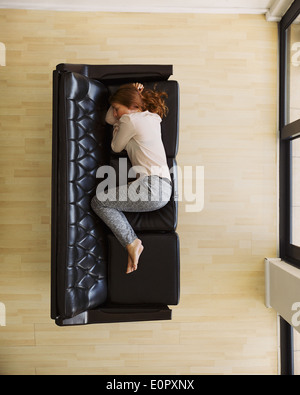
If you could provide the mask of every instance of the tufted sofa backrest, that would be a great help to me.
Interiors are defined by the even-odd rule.
[[[107,107],[107,88],[100,82],[88,78],[78,73],[65,72],[59,75],[55,107],[57,112],[55,117],[56,127],[53,142],[53,178],[53,184],[58,190],[53,195],[53,215],[52,222],[55,238],[52,245],[52,259],[55,260],[56,273],[51,273],[55,277],[57,301],[54,305],[61,315],[71,317],[83,311],[100,305],[106,300],[107,292],[107,251],[106,240],[103,227],[99,225],[99,221],[91,211],[90,204],[91,199],[95,194],[97,184],[96,171],[101,164],[107,164],[109,153],[109,137],[106,131],[105,115]]]

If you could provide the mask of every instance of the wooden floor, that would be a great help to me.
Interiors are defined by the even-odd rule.
[[[0,327],[0,374],[277,374],[276,314],[264,307],[264,257],[276,256],[276,227],[277,223],[276,192],[277,25],[266,22],[264,16],[244,15],[134,14],[52,12],[16,10],[0,10],[0,41],[6,45],[6,67],[0,67],[0,254],[0,301],[6,306],[6,327]],[[82,327],[58,328],[50,318],[50,255],[52,72],[56,65],[63,62],[97,64],[174,64],[174,79],[179,80],[181,92],[180,142],[178,165],[204,166],[204,210],[194,213],[186,212],[186,201],[180,202],[178,231],[181,242],[181,302],[173,310],[173,321],[107,324]]]

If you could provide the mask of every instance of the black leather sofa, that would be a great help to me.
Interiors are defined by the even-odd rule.
[[[168,320],[172,318],[172,312],[168,305],[177,305],[179,301],[180,263],[179,238],[176,232],[177,222],[177,173],[176,156],[178,148],[179,108],[179,88],[177,82],[169,80],[173,66],[163,65],[101,65],[59,64],[53,72],[53,140],[52,163],[52,212],[51,235],[51,317],[59,326],[90,324],[95,323],[155,320]],[[162,136],[173,181],[173,193],[170,201],[163,209],[148,213],[126,213],[127,217],[138,235],[141,239],[145,248],[141,256],[138,271],[126,275],[127,253],[119,244],[114,236],[93,211],[90,205],[91,200],[101,179],[96,177],[98,168],[109,165],[116,169],[118,182],[127,182],[126,175],[131,165],[125,151],[119,154],[113,153],[110,146],[112,127],[105,122],[106,112],[109,106],[108,99],[111,93],[121,85],[128,82],[140,82],[149,87],[168,92],[167,102],[169,113],[162,123]]]

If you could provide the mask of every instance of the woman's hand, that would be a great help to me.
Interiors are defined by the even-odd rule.
[[[139,83],[135,83],[133,84],[137,90],[141,93],[143,93],[141,92],[145,89],[144,88],[143,84]]]

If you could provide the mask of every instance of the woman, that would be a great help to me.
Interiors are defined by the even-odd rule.
[[[135,233],[123,212],[144,212],[157,210],[166,205],[170,198],[172,190],[171,178],[161,137],[161,125],[162,117],[168,114],[164,99],[168,94],[152,90],[145,90],[141,83],[122,85],[110,99],[111,106],[106,114],[106,122],[114,126],[111,146],[114,152],[118,153],[125,149],[134,169],[137,169],[137,179],[131,183],[114,188],[109,188],[107,192],[99,192],[93,197],[91,205],[96,214],[105,222],[128,253],[127,274],[137,270],[139,258],[144,248],[141,241]]]

